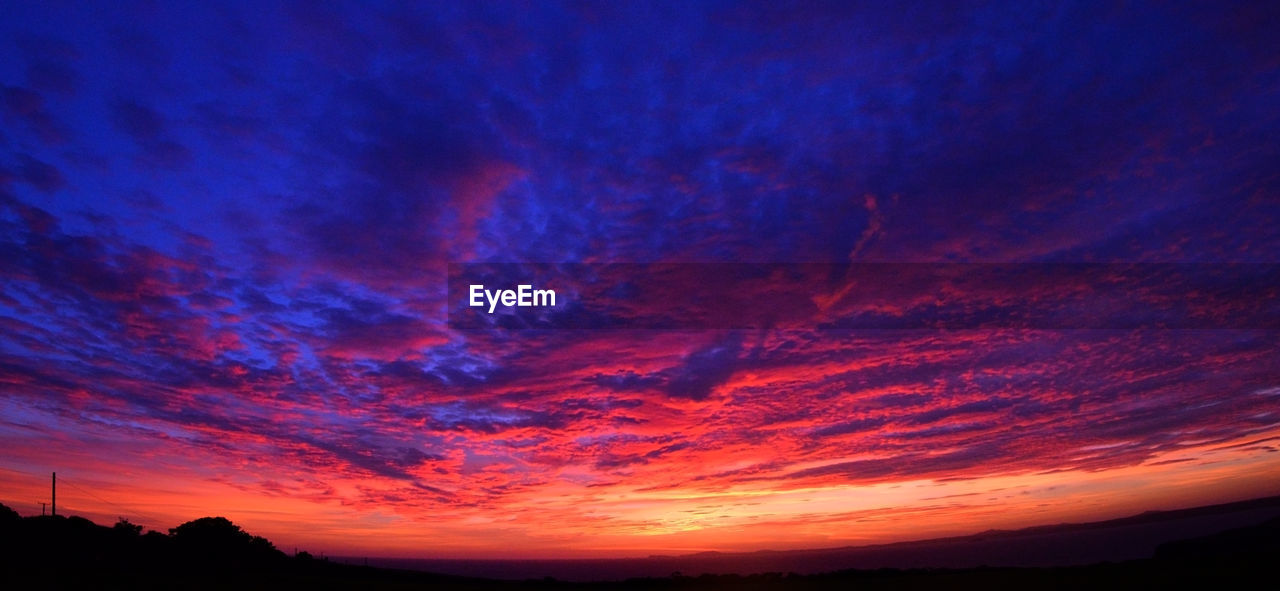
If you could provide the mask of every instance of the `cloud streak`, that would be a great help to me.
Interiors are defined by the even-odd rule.
[[[0,49],[0,432],[3,502],[29,510],[51,468],[108,500],[142,509],[159,529],[202,513],[225,514],[284,545],[386,555],[630,555],[673,550],[788,548],[916,538],[1278,493],[1280,405],[1276,331],[1224,323],[1190,330],[995,325],[953,330],[820,330],[813,324],[746,330],[725,323],[663,330],[460,330],[449,324],[449,263],[1175,263],[1277,263],[1277,46],[1265,6],[921,10],[815,7],[790,10],[711,4],[674,6],[339,10],[300,6],[231,7],[188,17],[168,9],[89,12],[35,5],[14,10]],[[885,315],[966,308],[972,296],[999,302],[1015,279],[923,294],[887,282],[872,292]],[[1211,319],[1275,297],[1274,288],[1213,278],[1152,303],[1216,302],[1197,309]],[[609,307],[564,311],[579,325],[665,312],[662,304],[620,275],[598,282]],[[867,305],[842,277],[829,278],[809,312],[839,318]],[[816,278],[763,276],[745,283],[758,302],[808,288]],[[71,509],[106,515],[117,508],[68,492]]]

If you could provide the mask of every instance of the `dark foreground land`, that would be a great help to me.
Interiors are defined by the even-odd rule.
[[[340,564],[314,558],[305,553],[289,557],[263,538],[252,536],[223,518],[202,518],[171,529],[169,534],[149,532],[123,521],[107,528],[80,517],[22,517],[0,504],[0,589],[72,588],[185,589],[233,588],[386,589],[787,589],[1123,589],[1213,587],[1225,589],[1280,585],[1280,517],[1259,524],[1160,545],[1152,558],[1066,567],[841,570],[818,574],[782,574],[673,576],[606,582],[569,582],[546,579],[515,581],[442,575],[415,571]]]

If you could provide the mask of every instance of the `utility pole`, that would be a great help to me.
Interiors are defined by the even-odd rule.
[[[52,484],[51,505],[52,509],[51,514],[52,516],[56,516],[56,471],[52,473]]]
[[[44,502],[38,502],[42,507],[42,516],[45,516],[48,503]]]

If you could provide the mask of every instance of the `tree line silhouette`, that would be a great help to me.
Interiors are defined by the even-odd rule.
[[[782,574],[673,576],[602,583],[569,583],[548,579],[505,581],[342,564],[312,557],[304,551],[290,557],[263,537],[252,535],[224,517],[201,517],[164,532],[148,531],[124,518],[108,528],[78,516],[23,516],[0,503],[0,588],[262,588],[303,587],[310,588],[585,589],[933,589],[942,588],[995,589],[1016,588],[1063,589],[1085,588],[1124,589],[1161,587],[1240,586],[1265,576],[1274,581],[1280,564],[1280,517],[1258,525],[1161,545],[1152,559],[1069,567],[1031,568],[910,569],[844,570],[812,575]]]
[[[2,538],[4,559],[18,564],[33,565],[117,568],[133,565],[152,567],[167,565],[183,568],[212,565],[234,570],[276,568],[289,558],[264,537],[251,535],[224,517],[206,517],[186,522],[164,533],[156,531],[143,532],[143,527],[122,518],[111,527],[101,526],[83,517],[44,515],[23,518],[12,509],[0,503],[0,529],[4,534]]]

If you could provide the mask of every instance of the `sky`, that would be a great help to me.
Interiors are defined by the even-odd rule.
[[[1122,263],[1280,263],[1280,9],[1273,3],[570,3],[12,3],[5,5],[0,41],[0,501],[29,516],[48,500],[49,472],[58,471],[58,510],[110,523],[120,516],[161,531],[198,516],[221,515],[283,547],[352,555],[435,557],[576,557],[841,546],[1113,517],[1280,493],[1280,335],[1275,324],[1210,323],[1193,329],[1006,326],[838,330],[811,323],[773,329],[718,325],[530,330],[474,329],[448,322],[450,263],[821,264]],[[1218,319],[1245,305],[1275,311],[1276,283],[1223,280],[1233,305],[1204,312]],[[681,302],[679,290],[608,311],[614,315],[657,314]],[[778,279],[750,282],[757,312],[779,292],[811,285]],[[827,281],[808,298],[821,307],[842,291]],[[965,300],[965,291],[941,290],[928,296],[937,306]],[[901,295],[890,281],[877,293],[889,302]]]

